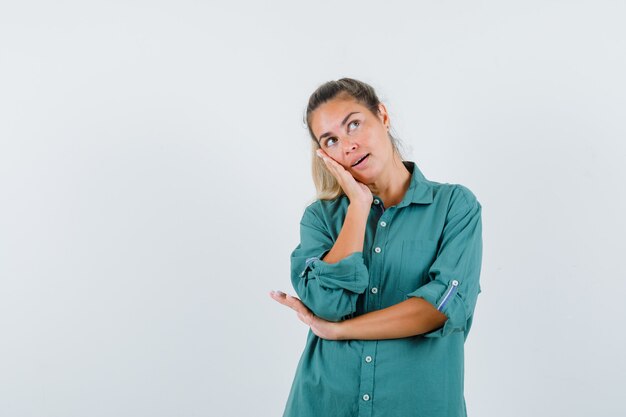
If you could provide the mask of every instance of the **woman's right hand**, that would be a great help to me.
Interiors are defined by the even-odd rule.
[[[322,150],[322,149],[318,149],[316,152],[318,156],[322,158],[328,170],[337,180],[339,184],[348,198],[351,204],[355,204],[370,210],[373,199],[373,195],[370,189],[364,184],[356,180],[351,173]]]

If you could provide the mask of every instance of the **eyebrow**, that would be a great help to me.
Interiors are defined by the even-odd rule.
[[[349,118],[354,114],[359,113],[361,113],[356,111],[350,113],[345,117],[341,123],[341,126],[344,126]],[[326,132],[319,137],[318,144],[320,144],[322,139],[333,134],[330,132]]]

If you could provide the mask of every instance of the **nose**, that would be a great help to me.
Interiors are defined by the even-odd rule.
[[[344,152],[347,154],[359,147],[358,146],[354,138],[349,137],[345,137],[343,141],[342,140],[343,144]]]

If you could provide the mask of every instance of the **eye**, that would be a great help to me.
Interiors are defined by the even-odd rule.
[[[324,143],[325,143],[326,147],[332,146],[332,144],[329,144],[329,141],[334,140],[336,141],[336,138],[331,137],[327,139],[326,139]]]
[[[351,121],[348,125],[349,127],[353,125],[354,124],[355,124],[355,128],[359,126],[360,124],[361,123],[357,120],[355,120]]]

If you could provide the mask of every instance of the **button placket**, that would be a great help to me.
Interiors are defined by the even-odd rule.
[[[370,270],[374,276],[382,276],[383,272],[383,261],[384,257],[383,250],[386,244],[387,237],[389,230],[389,226],[390,214],[384,212],[376,219],[374,235],[375,237],[373,243],[372,241],[373,252],[371,257]],[[371,281],[370,296],[366,298],[366,303],[369,310],[373,311],[380,308],[382,301],[381,296],[374,297],[373,295],[379,293],[379,288],[378,287],[379,281]],[[379,199],[379,203],[382,207],[382,203]]]
[[[381,222],[380,217],[368,225],[373,231],[373,238],[368,249],[371,256],[370,266],[371,276],[370,288],[366,298],[366,311],[373,311],[379,308],[381,302],[379,291],[381,282],[375,277],[379,277],[383,267],[384,254],[382,250],[385,246],[388,229],[386,220]],[[375,363],[375,359],[378,340],[363,340],[363,345],[360,381],[359,389],[360,395],[358,417],[372,417],[374,401],[373,402]],[[375,198],[373,203],[382,209],[376,215],[387,218],[381,199]]]
[[[381,208],[381,212],[384,213],[386,209],[385,208],[382,202],[379,198],[374,198],[373,200],[373,204],[379,206]]]

